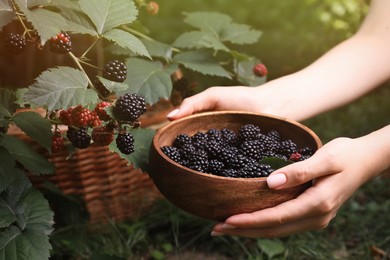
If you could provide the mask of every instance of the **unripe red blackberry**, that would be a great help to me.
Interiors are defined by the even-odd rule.
[[[72,114],[73,108],[70,108],[66,110],[61,110],[59,116],[59,118],[62,124],[67,125],[71,125],[72,123]]]
[[[266,66],[264,64],[260,63],[258,64],[256,64],[253,68],[253,72],[256,76],[261,77],[263,77],[267,75],[268,74],[268,70]]]
[[[72,46],[70,36],[65,32],[60,32],[54,37],[49,40],[49,47],[52,52],[59,54],[65,54],[71,51]]]
[[[54,153],[62,151],[65,149],[64,141],[64,137],[60,135],[62,134],[58,132],[55,132],[52,137],[52,141],[51,148],[52,153]]]
[[[134,122],[144,113],[146,112],[146,103],[144,98],[140,96],[135,93],[129,93],[122,96],[119,96],[114,105],[113,110],[116,118],[120,120]]]
[[[103,69],[103,77],[109,80],[117,82],[124,82],[127,76],[127,69],[126,65],[122,62],[117,60],[111,60],[105,64],[105,66]]]
[[[119,133],[116,139],[116,144],[118,149],[124,154],[128,155],[134,152],[135,151],[134,144],[134,138],[132,134],[130,133]]]
[[[27,45],[27,43],[24,37],[21,35],[17,33],[10,33],[5,36],[4,44],[5,48],[13,54],[16,55],[21,54],[25,49]]]
[[[79,105],[74,108],[73,108],[71,116],[71,123],[73,126],[80,127],[88,127],[86,126],[95,127],[101,125],[101,121],[99,117],[95,111],[92,111],[80,105]]]
[[[104,121],[108,121],[111,120],[111,116],[108,115],[106,110],[104,109],[107,107],[111,106],[111,103],[105,101],[101,101],[103,102],[98,103],[94,109],[94,110],[98,116],[100,120]]]
[[[84,149],[88,147],[89,147],[91,140],[91,136],[88,134],[87,129],[88,128],[84,127],[78,128],[70,126],[67,131],[67,137],[74,147],[80,149]]]
[[[97,127],[93,128],[92,133],[92,139],[94,142],[96,144],[100,146],[106,146],[110,144],[114,139],[114,130],[112,127],[108,126],[99,126],[101,127]]]
[[[156,1],[153,1],[149,2],[146,6],[146,8],[147,12],[153,15],[156,15],[157,14],[159,10],[159,6],[158,3],[154,2]]]

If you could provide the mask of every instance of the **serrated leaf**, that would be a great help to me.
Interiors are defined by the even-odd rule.
[[[81,71],[68,67],[58,67],[43,72],[29,88],[24,97],[25,100],[30,100],[31,103],[41,107],[46,107],[50,111],[58,109],[66,109],[73,106],[80,105],[85,105],[97,103],[98,99],[98,95],[94,90],[88,89],[88,81],[86,75]]]
[[[49,205],[41,193],[36,190],[31,188],[31,184],[25,175],[21,173],[16,176],[15,181],[11,184],[7,190],[1,193],[0,197],[2,204],[7,206],[14,215],[16,222],[4,229],[0,233],[0,259],[28,259],[35,260],[48,259],[50,254],[51,247],[48,235],[52,232],[53,218],[53,213],[50,209]]]
[[[134,143],[135,152],[129,155],[126,155],[120,152],[116,146],[114,141],[109,147],[110,150],[119,154],[121,158],[123,158],[132,163],[135,168],[140,168],[144,171],[147,170],[148,166],[149,151],[152,140],[156,130],[145,128],[138,128],[136,129],[132,129],[129,131],[133,134],[135,142]]]
[[[18,127],[30,137],[44,147],[46,150],[51,151],[51,137],[52,133],[51,128],[52,126],[49,120],[42,118],[38,113],[30,111],[25,112],[21,112],[16,114],[13,118],[13,120]]]
[[[12,223],[16,221],[16,217],[11,208],[6,204],[4,200],[0,197],[0,229],[3,228],[10,226]]]
[[[58,34],[61,31],[67,31],[67,23],[66,19],[59,14],[59,13],[48,10],[41,8],[30,10],[24,10],[24,14],[25,14],[27,19],[33,26],[37,31],[40,36],[42,45],[51,38]]]
[[[42,5],[46,5],[52,1],[53,0],[27,0],[27,4],[28,8],[30,8],[36,6]]]
[[[125,91],[128,93],[136,93],[145,98],[145,101],[149,104],[154,104],[161,98],[169,98],[172,90],[172,82],[170,76],[164,69],[161,63],[157,62],[153,62],[137,58],[129,58],[126,63],[128,70],[127,78],[125,82],[130,86],[128,90]],[[122,92],[117,94],[123,94]]]
[[[68,9],[81,12],[81,10],[80,6],[79,6],[77,1],[71,0],[48,0],[49,2],[45,5],[48,6],[52,6],[61,9],[65,8]]]
[[[15,102],[16,102],[16,96],[14,92],[10,90],[2,88],[0,88],[0,114],[4,115],[5,116],[9,116],[16,112],[17,106]]]
[[[261,61],[254,59],[247,59],[249,60],[245,60],[237,62],[235,68],[234,66],[234,70],[237,76],[237,80],[244,85],[249,86],[257,86],[261,85],[265,83],[267,78],[266,76],[262,77],[256,76],[253,72],[253,67]]]
[[[16,161],[15,160],[12,156],[5,148],[0,146],[0,193],[6,189],[9,184],[13,181]]]
[[[172,58],[172,46],[169,45],[161,42],[149,40],[147,39],[141,39],[142,42],[146,48],[151,57],[157,57],[165,59],[165,60],[170,61]]]
[[[224,69],[212,55],[210,52],[201,51],[201,50],[199,51],[193,51],[183,52],[178,54],[174,56],[174,62],[180,63],[185,67],[189,69],[200,73],[205,75],[218,76],[222,77],[231,78],[229,72]]]
[[[203,31],[194,31],[190,32],[186,32],[182,34],[175,40],[173,44],[175,47],[182,48],[193,49],[208,48],[216,50],[229,51],[229,48],[224,45],[215,35],[209,32]]]
[[[194,27],[201,29],[201,30],[210,32],[214,34],[215,35],[219,35],[222,29],[226,27],[226,25],[230,24],[232,20],[230,16],[216,12],[194,12],[190,13],[185,13],[186,17],[183,21]]]
[[[15,13],[12,8],[8,1],[1,1],[0,4],[0,29],[7,24],[12,21],[15,15]]]
[[[98,33],[102,34],[118,26],[131,23],[136,20],[137,14],[138,16],[138,11],[133,1],[129,0],[79,0],[79,4],[81,8],[90,18],[94,24]]]
[[[67,21],[67,30],[72,32],[75,33],[88,34],[94,36],[98,34],[95,29],[94,26],[88,17],[84,14],[78,11],[70,9],[60,8],[58,8],[62,11],[60,13]]]
[[[138,38],[131,34],[123,30],[117,29],[113,29],[103,34],[103,37],[110,41],[112,41],[120,46],[129,50],[136,54],[138,54],[142,56],[147,57],[151,59],[151,57],[143,44]]]
[[[232,23],[225,27],[224,27],[220,35],[222,35],[220,37],[221,41],[228,41],[234,44],[252,44],[258,41],[261,36],[262,33],[259,31],[251,29],[251,27],[247,25],[243,24],[240,24]]]
[[[13,158],[21,163],[30,171],[35,174],[50,174],[54,172],[54,165],[48,161],[45,157],[35,151],[31,146],[14,136],[6,135],[0,141],[0,145],[7,149],[9,153]]]

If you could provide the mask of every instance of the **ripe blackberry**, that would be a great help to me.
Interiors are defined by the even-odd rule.
[[[218,160],[214,159],[209,161],[208,166],[207,172],[213,174],[217,175],[221,175],[223,170],[225,166],[223,162],[222,162]]]
[[[124,154],[128,155],[134,152],[135,151],[134,144],[134,138],[132,134],[130,133],[119,133],[116,139],[116,144],[118,149]]]
[[[257,160],[261,159],[263,155],[264,150],[265,150],[264,146],[260,141],[256,140],[248,140],[250,141],[246,141],[241,144],[239,149],[240,153],[241,153],[246,156],[254,159]]]
[[[62,134],[58,132],[55,132],[52,137],[51,149],[52,153],[54,153],[62,151],[65,149],[64,141],[64,137],[60,135]]]
[[[243,168],[242,167],[239,171],[240,176],[244,178],[252,178],[261,177],[262,175],[262,170],[257,162],[247,163]]]
[[[247,124],[243,126],[239,129],[239,131],[238,136],[241,141],[252,140],[254,140],[258,138],[258,136],[261,132],[260,128],[259,127],[252,124]]]
[[[207,142],[207,134],[203,132],[198,132],[191,137],[191,141],[194,146],[199,149],[204,149],[205,146]]]
[[[105,64],[105,66],[103,69],[103,77],[109,80],[117,82],[124,82],[127,76],[127,69],[126,65],[122,62],[117,60],[111,60]]]
[[[104,101],[102,101],[95,106],[94,110],[98,116],[100,120],[104,121],[108,121],[111,120],[111,116],[108,115],[106,110],[104,109],[111,106],[111,103]]]
[[[268,74],[268,70],[266,66],[264,64],[260,63],[258,64],[256,64],[253,68],[253,72],[256,76],[261,77],[263,77],[267,75]]]
[[[259,164],[259,166],[261,173],[261,177],[268,177],[274,170],[270,165],[266,164]]]
[[[75,148],[83,149],[87,148],[90,144],[91,140],[91,136],[88,134],[87,129],[86,127],[77,128],[75,127],[69,126],[67,132],[67,137],[68,139],[72,144]]]
[[[195,170],[203,172],[206,172],[208,168],[209,163],[208,160],[208,156],[206,151],[199,149],[192,153],[192,154],[191,158],[187,158],[189,159],[189,163],[188,167]]]
[[[97,127],[93,128],[92,133],[92,139],[94,142],[96,144],[100,146],[106,146],[110,144],[111,144],[114,139],[114,130],[112,127],[108,126],[99,126],[101,127]]]
[[[18,55],[22,53],[25,49],[27,45],[27,43],[24,37],[21,35],[17,33],[10,33],[6,35],[4,42],[4,47],[13,54],[16,55]]]
[[[65,54],[71,51],[72,47],[72,45],[70,37],[66,32],[60,32],[54,37],[49,40],[49,47],[52,52],[59,54]]]
[[[195,151],[198,150],[192,144],[186,143],[180,149],[181,156],[183,160],[190,160],[190,159]]]
[[[233,158],[232,158],[229,164],[229,167],[236,169],[240,169],[244,167],[245,167],[246,164],[255,162],[256,160],[250,158],[245,155],[239,153]]]
[[[119,119],[122,120],[126,121],[135,122],[142,114],[146,112],[146,103],[144,98],[140,96],[135,93],[129,93],[122,96],[119,96],[115,103],[113,107],[115,116]]]
[[[182,161],[181,158],[180,152],[178,148],[170,146],[165,146],[161,147],[162,152],[166,155],[171,159],[176,162],[181,164]]]
[[[280,144],[279,149],[278,147],[278,152],[282,154],[287,156],[288,157],[292,154],[298,151],[298,147],[297,146],[292,140],[288,139],[288,140],[281,141]]]
[[[235,169],[229,168],[225,169],[224,169],[221,174],[221,176],[228,177],[230,177],[235,178],[240,177],[239,171]]]
[[[212,141],[221,142],[222,140],[222,135],[220,131],[216,129],[210,129],[206,132],[208,140],[208,141]]]
[[[191,143],[191,138],[186,134],[180,134],[176,136],[173,142],[173,146],[178,147],[176,148],[180,148],[182,147],[186,144],[191,144],[192,142]]]
[[[220,130],[222,136],[222,140],[225,144],[230,145],[236,145],[237,143],[237,135],[233,130],[226,128],[224,128]]]
[[[215,158],[220,154],[222,149],[224,149],[221,147],[221,143],[220,143],[215,140],[211,140],[206,143],[204,148],[207,153],[210,157],[211,158]]]
[[[312,149],[308,147],[304,147],[300,149],[299,148],[299,153],[303,155],[308,155],[310,156],[314,154],[314,153],[313,149]]]
[[[275,141],[279,142],[281,138],[280,139],[280,135],[279,132],[275,131],[276,130],[272,130],[268,132],[267,135],[269,138]]]
[[[220,152],[217,156],[217,159],[223,162],[227,165],[231,165],[238,153],[238,148],[234,147],[235,146],[231,146],[229,147],[225,147],[223,150],[222,148]]]

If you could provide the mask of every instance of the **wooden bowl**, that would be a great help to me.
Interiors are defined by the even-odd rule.
[[[221,129],[225,127],[237,132],[240,127],[246,124],[258,125],[264,133],[273,130],[278,131],[283,139],[291,139],[300,147],[309,147],[316,151],[322,145],[320,140],[314,132],[302,124],[283,118],[262,114],[246,112],[226,111],[228,112],[210,112],[192,115],[172,122],[166,126],[158,130],[154,137],[151,145],[149,162],[150,166],[149,174],[158,189],[166,199],[179,208],[199,217],[216,221],[223,221],[230,216],[242,213],[248,213],[274,206],[296,197],[310,186],[311,182],[291,188],[282,190],[273,190],[268,188],[265,177],[253,178],[237,178],[225,177],[199,172],[183,166],[173,161],[162,152],[160,148],[166,145],[170,146],[177,135],[183,133],[192,135],[199,131],[206,131],[212,128]]]

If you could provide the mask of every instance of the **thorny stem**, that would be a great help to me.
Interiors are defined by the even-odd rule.
[[[88,76],[88,75],[85,71],[81,64],[80,63],[79,59],[71,52],[68,52],[69,55],[73,60],[76,64],[79,69],[84,73],[87,78],[88,82],[90,86],[90,87],[94,89],[94,86],[92,82]]]

